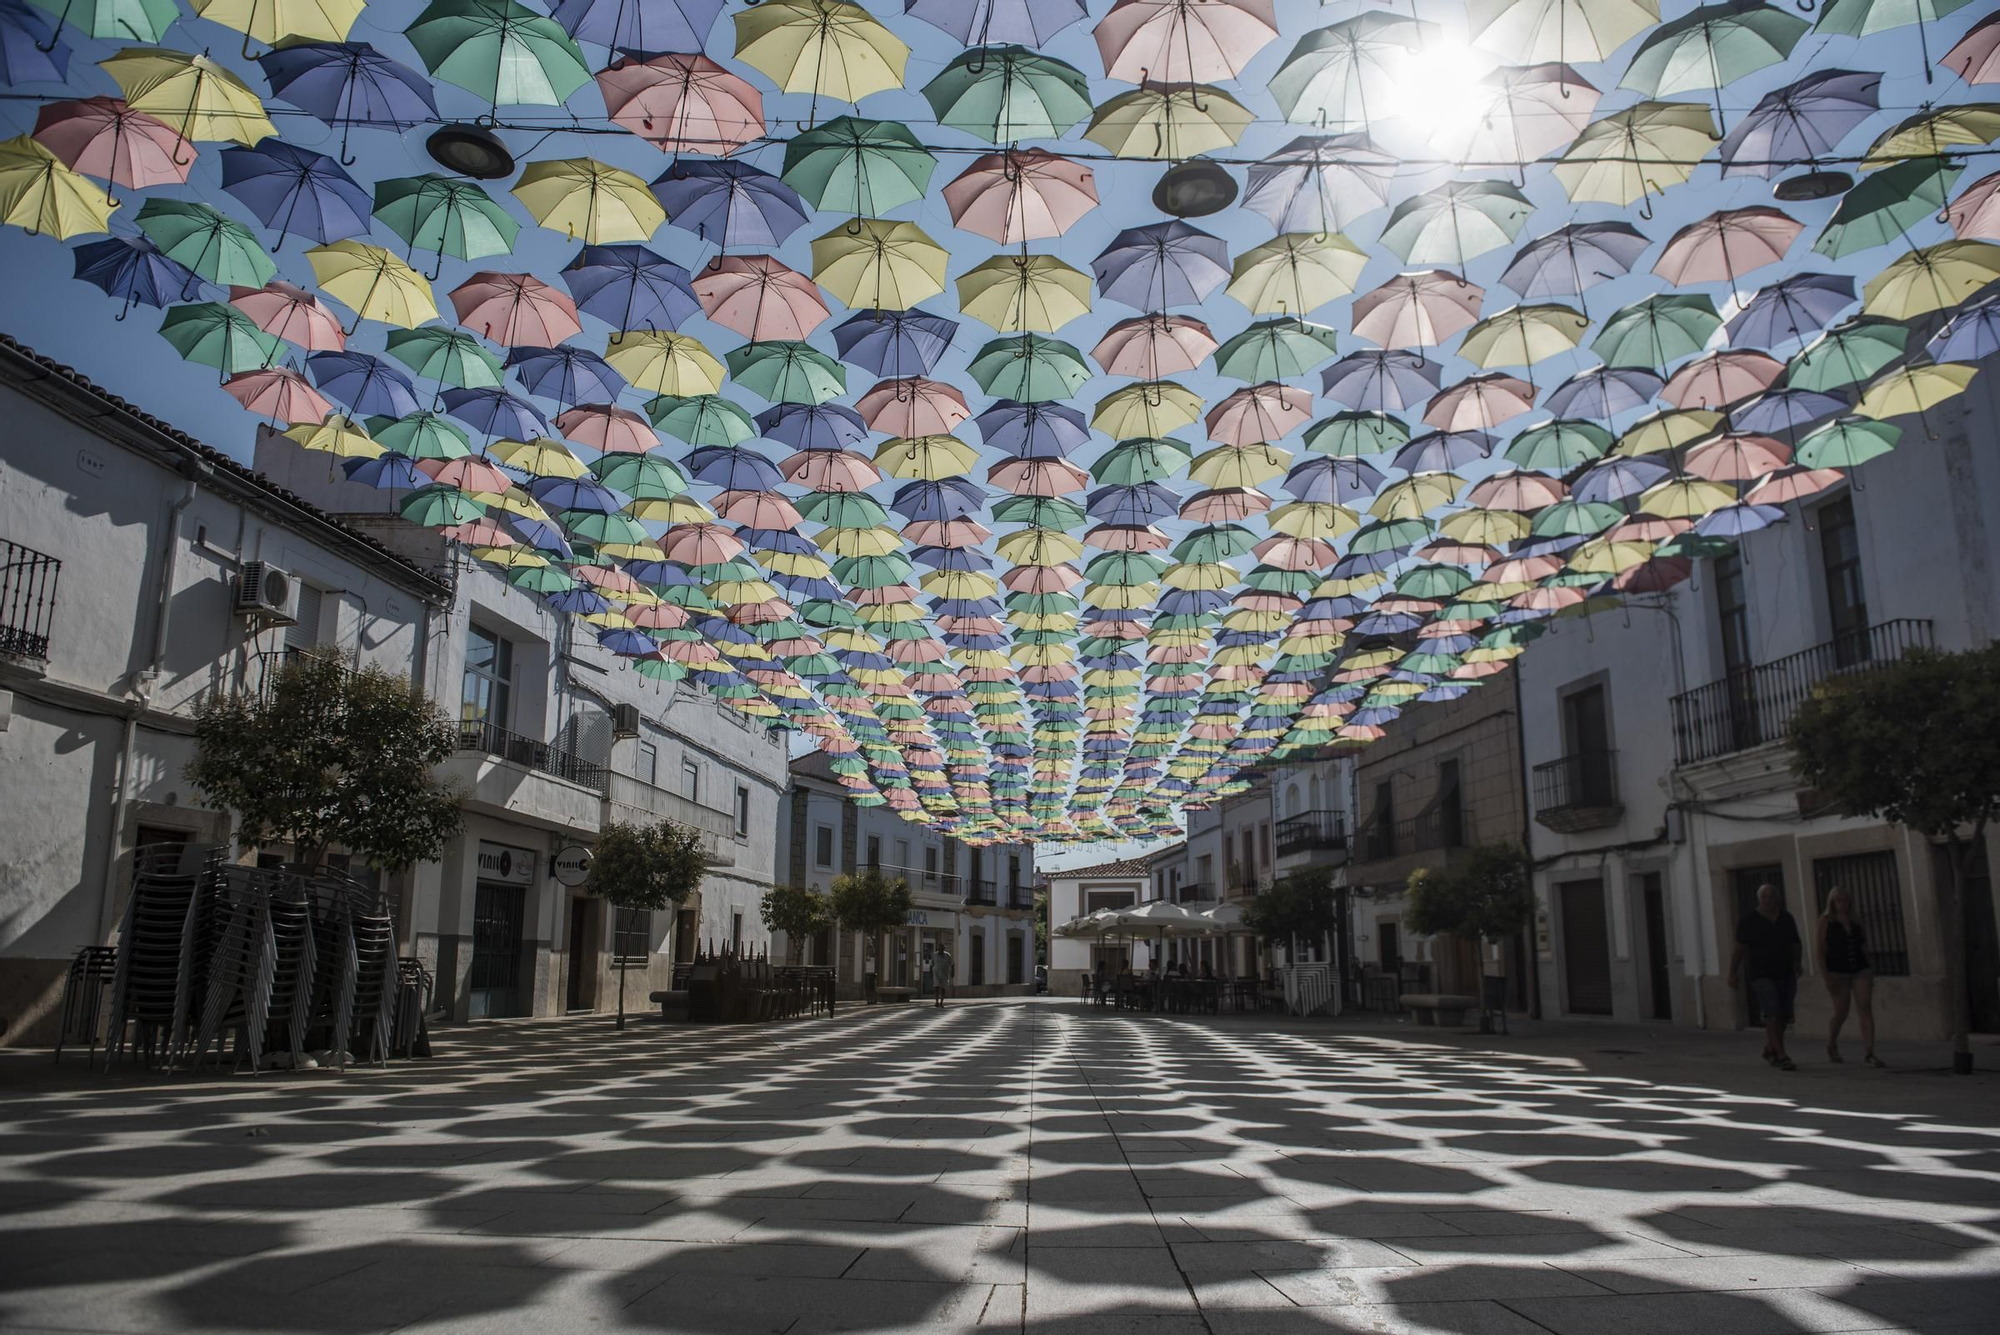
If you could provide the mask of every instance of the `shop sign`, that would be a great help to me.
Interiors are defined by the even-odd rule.
[[[488,842],[480,841],[477,851],[478,878],[482,880],[528,885],[533,883],[536,857],[532,851]]]
[[[582,886],[587,881],[591,862],[591,849],[578,845],[569,845],[559,850],[553,857],[551,868],[554,878],[565,887],[574,888]]]
[[[908,912],[907,925],[916,926],[928,926],[928,912],[921,910],[912,910]]]

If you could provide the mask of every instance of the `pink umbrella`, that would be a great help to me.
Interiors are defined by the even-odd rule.
[[[1764,352],[1753,350],[1724,350],[1694,359],[1677,370],[1660,391],[1660,397],[1680,409],[1721,408],[1763,392],[1773,384],[1784,369],[1784,364]]]
[[[230,304],[248,315],[260,330],[312,351],[344,349],[346,337],[341,321],[314,293],[280,280],[273,280],[262,289],[230,287]]]
[[[1482,88],[1492,88],[1491,101],[1460,154],[1463,161],[1515,163],[1524,166],[1568,144],[1587,125],[1599,99],[1599,90],[1564,63],[1498,68],[1479,82]]]
[[[1801,467],[1789,467],[1769,474],[1743,497],[1744,502],[1750,504],[1780,505],[1809,497],[1845,479],[1846,475],[1842,470],[1834,468],[1808,469]]]
[[[1181,518],[1198,523],[1227,523],[1267,511],[1272,507],[1271,497],[1253,488],[1223,488],[1199,492],[1182,506],[1179,513]]]
[[[1470,566],[1482,566],[1499,558],[1498,549],[1484,544],[1462,543],[1446,537],[1424,544],[1413,554],[1418,560]],[[1420,638],[1432,633],[1432,626],[1427,626],[1419,631]],[[1447,634],[1459,633],[1447,630]]]
[[[1195,370],[1220,346],[1206,325],[1192,317],[1181,315],[1148,314],[1116,323],[1090,353],[1108,374],[1151,380]]]
[[[1043,149],[1009,149],[981,156],[942,190],[955,225],[1005,245],[1062,235],[1098,202],[1092,169]]]
[[[711,319],[755,342],[774,340],[802,340],[830,314],[817,286],[810,279],[769,256],[719,256],[704,267],[692,285],[703,310]]]
[[[1162,531],[1151,526],[1126,526],[1100,525],[1088,531],[1082,539],[1086,544],[1107,551],[1162,551],[1171,546],[1171,542]]]
[[[1038,566],[1019,566],[1008,571],[1002,578],[1001,583],[1012,592],[1037,593],[1063,592],[1083,582],[1083,575],[1068,563],[1050,567]]]
[[[971,414],[961,391],[943,382],[914,377],[881,381],[857,401],[855,406],[871,430],[902,438],[913,438],[931,435],[947,435]]]
[[[1709,481],[1727,483],[1755,481],[1791,463],[1791,449],[1780,441],[1759,435],[1731,433],[1693,447],[1686,456],[1683,471]]]
[[[531,275],[485,271],[477,273],[449,294],[460,324],[504,346],[523,346],[552,348],[583,332],[575,305],[568,296]]]
[[[1638,514],[1623,520],[1601,535],[1607,541],[1640,541],[1663,542],[1692,527],[1694,520],[1685,517],[1663,518],[1642,514]]]
[[[1469,378],[1443,390],[1428,401],[1423,420],[1441,431],[1462,432],[1489,429],[1530,409],[1537,395],[1537,389],[1526,381],[1501,373],[1489,373]]]
[[[1527,591],[1510,600],[1510,606],[1517,609],[1537,611],[1557,612],[1585,601],[1589,594],[1583,587],[1539,587]]]
[[[912,523],[902,530],[903,534],[912,544],[948,548],[974,547],[992,537],[991,530],[974,520],[962,519],[923,521]]]
[[[1484,661],[1479,663],[1463,664],[1453,670],[1448,674],[1450,678],[1461,680],[1474,680],[1497,675],[1507,670],[1508,665],[1507,661]]]
[[[1204,420],[1209,439],[1231,446],[1244,446],[1278,440],[1311,420],[1311,394],[1305,390],[1272,382],[1264,383],[1233,391],[1208,412]]]
[[[742,625],[766,624],[785,620],[795,614],[788,602],[782,599],[769,599],[758,602],[735,605],[728,610],[727,619],[731,624]]]
[[[605,453],[646,453],[661,443],[646,419],[631,410],[611,404],[592,404],[574,407],[556,417],[553,423],[565,438]]]
[[[1482,581],[1494,584],[1505,584],[1537,581],[1560,572],[1564,567],[1563,558],[1545,554],[1536,556],[1518,557],[1492,563],[1480,575]]]
[[[881,480],[882,475],[872,462],[860,455],[848,450],[817,450],[796,452],[780,464],[780,471],[787,481],[815,490],[834,492],[858,492]]]
[[[438,483],[469,492],[505,493],[512,485],[512,481],[498,466],[479,458],[467,456],[451,460],[427,459],[417,461],[415,467]]]
[[[1612,579],[1613,588],[1621,592],[1636,593],[1662,592],[1687,579],[1692,574],[1692,562],[1686,557],[1661,557],[1651,559],[1621,572]]]
[[[318,423],[339,410],[312,387],[300,373],[286,367],[268,367],[237,373],[223,382],[221,386],[249,412],[291,426],[309,422]]]
[[[1117,0],[1096,26],[1093,34],[1109,78],[1136,84],[1213,82],[1237,77],[1253,57],[1279,34],[1272,0]]]
[[[704,641],[671,640],[663,644],[661,652],[668,658],[688,666],[698,666],[716,663],[720,658],[718,651],[711,645]]]
[[[1291,595],[1246,589],[1233,597],[1231,601],[1233,606],[1255,611],[1273,611],[1289,614],[1299,609],[1304,601]],[[1310,621],[1294,623],[1294,627],[1313,625]]]
[[[669,528],[659,542],[668,559],[689,566],[717,564],[734,559],[744,553],[744,544],[729,530],[717,524],[704,522],[678,525]]]
[[[580,564],[571,570],[574,576],[600,590],[618,593],[644,593],[644,586],[628,573],[614,567]]]
[[[1733,289],[1738,276],[1782,260],[1804,226],[1779,210],[1766,206],[1754,206],[1740,209],[1718,211],[1679,230],[1665,246],[1652,271],[1677,286],[1727,280]]]
[[[702,54],[667,53],[640,60],[620,57],[595,76],[612,122],[667,151],[723,156],[764,136],[765,128],[762,94],[752,85]]]
[[[941,662],[946,660],[948,656],[944,646],[934,639],[902,640],[889,641],[884,649],[885,654],[893,660],[902,663]]]
[[[1995,172],[1972,184],[1945,210],[1944,217],[1959,239],[2000,240],[2000,172]],[[2000,40],[2000,23],[1994,26],[1996,40]]]
[[[674,604],[662,603],[629,607],[625,614],[635,625],[643,629],[677,629],[686,625],[690,618],[686,609]]]
[[[1569,494],[1569,487],[1560,480],[1543,474],[1509,469],[1494,474],[1475,483],[1465,496],[1465,505],[1476,508],[1501,510],[1519,513],[1530,513],[1561,500]]]
[[[989,481],[1015,495],[1056,497],[1083,491],[1089,482],[1089,475],[1077,466],[1059,459],[1012,459],[990,466],[988,473]]]
[[[711,504],[718,515],[732,522],[754,528],[775,529],[794,529],[802,523],[802,517],[789,500],[775,491],[731,490],[720,493]]]
[[[1252,547],[1253,552],[1263,563],[1280,569],[1301,571],[1323,569],[1339,559],[1338,549],[1331,543],[1321,539],[1302,539],[1279,535],[1266,539]]]
[[[1400,274],[1353,303],[1352,333],[1386,348],[1419,348],[1435,346],[1478,321],[1485,290],[1445,270]]]
[[[102,96],[47,104],[39,111],[33,137],[73,170],[136,190],[187,181],[197,151],[194,145],[161,120],[130,109],[122,99]]]
[[[1978,22],[1944,57],[1942,63],[1955,71],[1969,84],[1987,84],[2000,82],[2000,12]]]

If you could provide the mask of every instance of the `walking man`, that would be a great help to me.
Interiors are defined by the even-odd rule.
[[[939,947],[932,957],[932,978],[935,991],[935,1007],[942,1009],[952,980],[954,963],[951,955],[947,949]]]
[[[1756,907],[1741,918],[1736,930],[1736,946],[1730,964],[1728,983],[1733,990],[1739,986],[1739,976],[1747,976],[1767,1035],[1763,1057],[1778,1069],[1789,1071],[1797,1068],[1785,1050],[1784,1031],[1793,1017],[1797,983],[1802,971],[1802,941],[1794,918],[1783,908],[1781,894],[1775,886],[1766,882],[1756,890]]]

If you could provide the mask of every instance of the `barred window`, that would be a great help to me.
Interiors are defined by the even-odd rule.
[[[619,908],[614,919],[613,954],[617,967],[644,967],[650,955],[652,942],[652,912],[648,910]]]
[[[1813,871],[1818,911],[1823,913],[1830,893],[1836,888],[1847,891],[1854,916],[1862,926],[1866,951],[1876,974],[1903,976],[1910,972],[1895,853],[1882,851],[1813,860]]]

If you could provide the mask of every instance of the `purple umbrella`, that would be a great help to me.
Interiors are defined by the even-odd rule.
[[[680,462],[689,479],[725,490],[774,490],[783,482],[782,475],[772,461],[753,450],[741,447],[703,446],[693,450]]]
[[[965,47],[1012,42],[1038,50],[1054,34],[1086,17],[1087,10],[1083,0],[905,0],[905,11],[955,37]]]
[[[0,0],[0,80],[10,86],[26,82],[63,82],[70,50],[56,39],[58,24],[15,0]]]
[[[807,221],[807,209],[798,193],[776,176],[733,159],[714,160],[679,160],[650,186],[673,225],[719,245],[735,244],[775,248]]]
[[[912,549],[909,554],[913,562],[938,570],[984,572],[995,568],[995,560],[974,547],[948,548],[920,546]]]
[[[1587,503],[1605,503],[1616,504],[1643,492],[1667,476],[1671,470],[1664,464],[1650,458],[1630,457],[1616,457],[1603,460],[1593,465],[1580,477],[1572,490],[1573,497]]]
[[[1726,321],[1730,345],[1773,348],[1787,342],[1812,338],[1855,299],[1854,278],[1835,274],[1796,274],[1757,290],[1740,312]]]
[[[1142,527],[1156,520],[1171,517],[1177,513],[1180,499],[1176,493],[1159,483],[1150,482],[1141,484],[1105,486],[1090,492],[1087,499],[1087,513],[1107,524]]]
[[[760,436],[800,450],[839,450],[866,439],[869,432],[865,421],[854,408],[836,403],[814,404],[782,403],[760,412],[755,419]]]
[[[341,466],[349,481],[380,489],[395,490],[414,490],[430,484],[432,479],[418,471],[409,457],[393,452],[389,452],[373,458],[354,458],[341,461]]]
[[[144,234],[132,237],[115,236],[78,246],[74,252],[74,277],[88,281],[114,297],[121,298],[125,304],[115,319],[123,321],[134,304],[144,304],[164,309],[186,292],[204,285],[190,269],[164,254]]]
[[[635,244],[586,245],[560,273],[579,310],[600,317],[619,331],[673,329],[700,310],[687,269]]]
[[[1293,466],[1281,485],[1287,494],[1301,501],[1324,503],[1340,503],[1373,495],[1384,480],[1384,474],[1373,466],[1354,458],[1315,457],[1303,460]]]
[[[913,481],[898,488],[889,509],[913,522],[938,521],[965,517],[978,512],[985,504],[985,493],[978,483],[964,477]]]
[[[1441,373],[1438,363],[1407,350],[1362,351],[1350,354],[1322,371],[1322,393],[1333,400],[1353,408],[1371,411],[1390,411],[1406,409],[1429,398],[1439,388]]]
[[[917,309],[891,311],[867,308],[856,313],[833,330],[840,357],[881,377],[898,378],[913,374],[928,374],[951,343],[959,322]]]
[[[530,392],[566,405],[588,402],[612,402],[627,385],[625,379],[597,354],[581,349],[567,347],[543,348],[522,346],[511,349],[505,365],[517,369],[523,386]]]
[[[342,128],[341,164],[354,165],[346,153],[348,129],[357,126],[382,128],[399,133],[438,115],[430,83],[424,76],[385,56],[366,42],[308,42],[276,48],[257,58],[275,95],[329,125]]]
[[[1171,306],[1201,303],[1231,277],[1231,264],[1223,240],[1177,219],[1121,231],[1092,264],[1101,295],[1148,312],[1161,312]]]
[[[565,559],[573,557],[573,551],[559,526],[550,521],[506,512],[502,517],[522,540],[539,551],[551,553]],[[647,580],[650,584],[669,581]]]
[[[442,393],[442,403],[448,413],[489,436],[523,440],[550,434],[548,422],[531,402],[499,387],[472,389],[448,389]]]
[[[1723,175],[1753,175],[1769,178],[1801,159],[1808,160],[1832,153],[1841,138],[1879,108],[1878,92],[1882,74],[1834,69],[1816,72],[1766,95],[1721,142],[1719,153]]]
[[[723,8],[723,0],[562,0],[550,15],[573,39],[632,53],[641,58],[658,53],[701,50],[706,46],[708,35]]]
[[[1571,377],[1551,391],[1543,406],[1558,417],[1574,417],[1608,419],[1621,412],[1647,404],[1663,388],[1664,380],[1653,372],[1638,368],[1598,367]]]
[[[1057,403],[1022,403],[1003,399],[996,402],[973,419],[987,445],[1021,459],[1064,458],[1089,441],[1089,428],[1081,412],[1069,406]]]
[[[530,487],[531,494],[547,508],[559,511],[605,514],[616,513],[632,502],[630,496],[607,487],[591,478],[569,478],[546,477],[535,480]]]
[[[1962,307],[1926,344],[1926,349],[1936,361],[1980,361],[2000,350],[2000,294]]]
[[[1596,283],[1626,274],[1651,242],[1632,225],[1621,222],[1572,223],[1531,241],[1516,253],[1500,281],[1529,302],[1564,296],[1579,297]]]
[[[1770,390],[1730,414],[1730,424],[1733,429],[1767,435],[1788,432],[1795,439],[1799,429],[1847,411],[1849,404],[1844,397],[1823,392],[1795,389]]]
[[[1495,444],[1494,438],[1482,431],[1437,431],[1415,437],[1397,451],[1390,462],[1392,466],[1407,472],[1430,471],[1450,471],[1460,466],[1489,456]]]
[[[328,351],[310,354],[305,365],[318,388],[347,405],[353,412],[366,416],[402,417],[420,410],[412,382],[401,370],[379,358],[365,353],[350,351]]]
[[[1700,536],[1737,537],[1785,521],[1785,512],[1781,506],[1745,503],[1738,503],[1719,508],[1698,521],[1692,531]]]
[[[264,224],[278,230],[280,246],[287,234],[296,233],[322,243],[368,234],[373,203],[370,194],[352,179],[333,158],[268,137],[253,148],[233,147],[221,151],[222,187],[240,199]]]
[[[1249,167],[1242,205],[1264,216],[1281,232],[1305,231],[1323,235],[1340,229],[1354,219],[1387,202],[1398,159],[1378,149],[1364,132],[1301,137]]]

